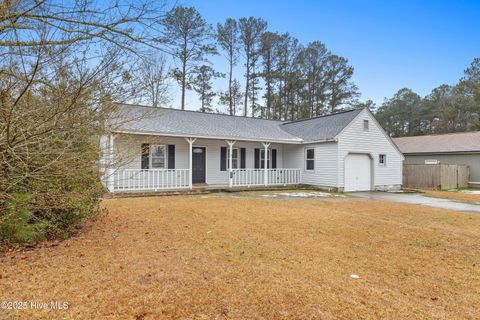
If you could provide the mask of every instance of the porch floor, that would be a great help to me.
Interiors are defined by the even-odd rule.
[[[206,194],[220,192],[230,193],[234,192],[253,191],[251,190],[260,191],[290,190],[327,190],[324,188],[320,188],[309,185],[303,185],[271,186],[252,186],[248,187],[244,186],[239,186],[230,188],[229,185],[218,185],[198,184],[194,184],[192,189],[167,190],[155,191],[132,191],[124,192],[106,193],[103,198],[117,198],[140,197],[161,196],[184,195]],[[334,191],[332,188],[326,191]]]

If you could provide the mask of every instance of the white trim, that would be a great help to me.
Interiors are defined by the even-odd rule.
[[[168,149],[166,144],[149,144],[149,169],[168,169],[168,153],[167,155]],[[161,168],[153,168],[152,161],[152,154],[153,146],[160,146],[164,148],[164,166]]]
[[[269,151],[270,143],[268,142],[262,142],[262,144],[264,147],[264,185],[267,186],[268,186],[268,171],[269,155],[271,156],[268,151]],[[259,159],[260,161],[259,162],[261,163],[261,151],[260,149]],[[270,163],[271,165],[271,161],[270,159]],[[260,165],[261,168],[261,164]]]
[[[233,185],[233,167],[232,169],[233,163],[233,146],[236,142],[237,141],[226,140],[226,142],[228,145],[228,151],[227,156],[229,157],[225,160],[228,160],[227,163],[229,175],[229,187],[231,188]],[[238,164],[238,148],[237,150],[237,166]]]
[[[232,140],[232,137],[210,136],[206,136],[191,134],[176,134],[156,132],[126,131],[128,130],[111,130],[112,133],[130,134],[139,135],[146,135],[159,136],[188,138],[203,139],[226,140]],[[295,140],[277,140],[258,138],[236,138],[236,141],[240,141],[259,142],[259,140],[271,143],[294,144],[302,144],[303,140],[299,138]]]
[[[367,132],[370,131],[370,123],[368,119],[364,119],[363,122],[363,131]]]
[[[338,142],[338,139],[336,138],[328,138],[330,139],[325,139],[309,141],[305,141],[298,144],[313,144],[326,143],[330,143],[334,142],[334,143]]]
[[[305,147],[304,150],[304,170],[308,172],[315,172],[315,147]],[[308,169],[307,162],[307,160],[313,160],[314,165],[313,169]],[[313,150],[313,159],[308,159],[307,155],[308,151],[309,150]]]
[[[273,148],[268,148],[267,155],[267,165],[270,164],[267,169],[273,169],[272,166],[273,165],[272,158],[272,152]],[[263,161],[264,164],[265,160],[265,159],[262,160],[261,156],[262,152],[265,153],[265,149],[260,149],[259,158],[259,162],[260,166],[259,169],[263,169],[265,168],[261,168],[262,164]]]
[[[208,149],[206,145],[198,145],[194,144],[192,147],[192,151],[194,147],[204,148],[205,150],[205,183],[208,184],[208,160],[207,153]],[[193,175],[193,171],[192,172],[192,177]],[[193,170],[193,168],[191,169]]]
[[[184,139],[186,140],[189,145],[189,188],[191,189],[193,188],[192,177],[192,164],[193,152],[192,148],[193,144],[196,140],[196,138],[189,138],[185,137]]]
[[[403,161],[405,158],[403,154],[395,143],[394,143],[392,138],[387,134],[383,128],[378,122],[375,117],[372,113],[368,108],[364,108],[359,114],[350,121],[350,123],[345,126],[334,138],[337,142],[339,138],[348,128],[350,128],[353,124],[355,119],[356,119],[365,111],[374,122],[383,134],[400,155]]]
[[[377,161],[378,166],[382,167],[386,167],[387,165],[387,154],[381,153],[379,154],[378,155],[378,163]],[[381,158],[381,157],[382,155],[384,158],[383,164],[380,160]]]
[[[231,169],[240,169],[240,148],[238,147],[232,147],[232,155],[234,150],[237,150],[237,166],[236,168],[234,167]],[[230,152],[227,152],[227,171],[228,171],[230,167],[229,158],[230,160],[229,153]],[[232,157],[232,167],[233,165],[233,160],[234,158]]]
[[[114,157],[114,143],[115,137],[113,134],[109,134],[108,139],[109,137],[108,144],[108,153],[109,151],[108,158],[108,164],[107,162],[108,168],[106,171],[107,177],[106,182],[107,180],[107,189],[111,192],[115,191],[114,190],[114,176],[115,170],[113,167],[115,158]]]
[[[354,192],[352,191],[345,190],[346,181],[347,177],[346,172],[346,160],[349,155],[365,155],[369,157],[370,161],[370,190],[374,190],[376,185],[375,176],[376,178],[376,171],[374,163],[375,159],[375,158],[371,152],[349,152],[344,156],[343,161],[343,185],[344,191],[349,192]]]

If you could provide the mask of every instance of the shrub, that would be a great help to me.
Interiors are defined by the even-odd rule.
[[[38,241],[43,239],[45,235],[45,228],[46,226],[44,222],[35,218],[30,209],[29,203],[31,199],[31,194],[25,193],[16,193],[12,195],[11,200],[5,203],[5,211],[4,215],[0,217],[0,243],[8,244],[17,243],[22,243]]]

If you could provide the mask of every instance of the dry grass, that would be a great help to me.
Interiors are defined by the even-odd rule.
[[[470,194],[465,192],[459,191],[447,191],[427,190],[421,190],[428,196],[434,197],[437,198],[442,198],[471,203],[480,203],[480,194]]]
[[[359,319],[478,319],[480,303],[480,216],[404,204],[373,201],[339,200],[285,200],[198,196],[194,197],[173,197],[114,199],[103,202],[111,213],[88,228],[84,234],[54,247],[7,255],[0,262],[0,300],[29,301],[67,300],[71,305],[67,311],[42,311],[26,310],[10,313],[9,317],[59,319]],[[350,274],[359,274],[360,280],[351,279]]]

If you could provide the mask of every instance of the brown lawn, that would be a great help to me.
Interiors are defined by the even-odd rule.
[[[478,319],[480,314],[480,216],[406,204],[355,200],[285,200],[223,197],[219,196],[166,197],[105,200],[104,204],[111,212],[86,229],[82,235],[53,247],[47,247],[25,253],[8,254],[0,260],[0,301],[66,301],[70,303],[68,310],[36,310],[0,311],[1,318],[44,319]],[[358,274],[361,279],[353,280],[351,274]]]
[[[442,198],[471,203],[480,203],[480,194],[470,194],[465,192],[459,191],[447,191],[427,190],[421,190],[428,196],[434,197],[437,198]]]

